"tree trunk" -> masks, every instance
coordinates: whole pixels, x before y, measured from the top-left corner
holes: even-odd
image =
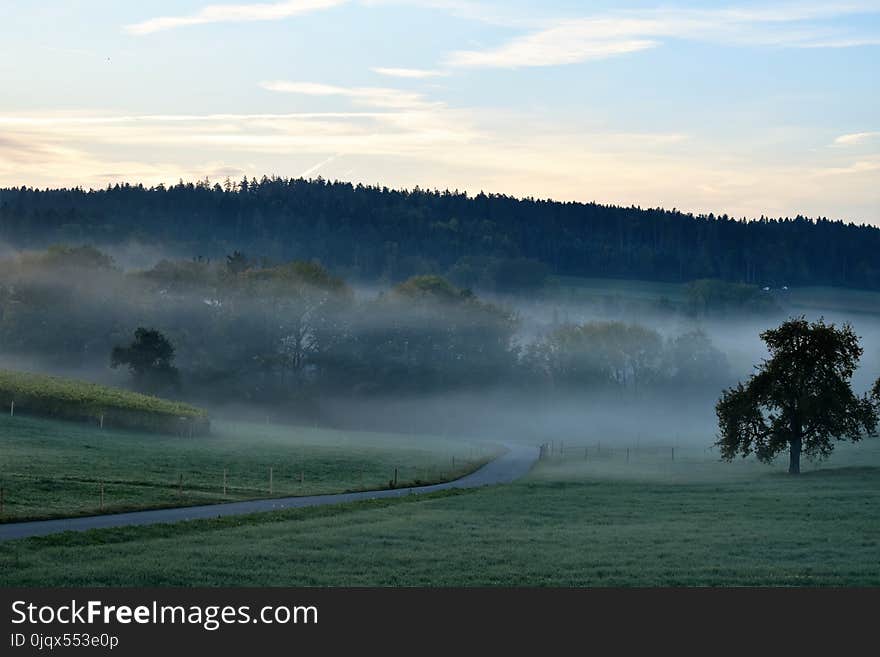
[[[800,474],[800,458],[802,446],[802,440],[799,436],[792,439],[790,443],[790,457],[789,474]]]

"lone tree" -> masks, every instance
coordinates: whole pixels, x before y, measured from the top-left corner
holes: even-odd
[[[226,264],[227,272],[232,275],[238,275],[246,271],[250,268],[251,264],[246,255],[241,252],[236,250],[231,254],[226,256]]]
[[[178,371],[173,365],[175,349],[163,334],[157,330],[140,327],[135,332],[133,342],[128,347],[117,346],[113,348],[111,356],[111,366],[115,368],[121,365],[126,365],[131,372],[137,387],[144,390],[153,391],[176,386],[179,380]]]
[[[840,329],[821,320],[811,324],[802,317],[787,321],[777,328],[763,332],[760,336],[769,349],[770,357],[761,364],[747,382],[725,391],[716,406],[720,430],[719,446],[724,460],[730,461],[739,454],[744,457],[753,452],[762,462],[769,462],[787,447],[790,451],[789,474],[799,474],[801,455],[826,457],[833,451],[832,439],[858,441],[866,435],[874,435],[878,423],[879,381],[871,396],[857,397],[852,390],[850,381],[863,351],[851,326],[846,324]]]

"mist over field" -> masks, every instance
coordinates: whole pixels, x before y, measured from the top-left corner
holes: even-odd
[[[724,389],[747,377],[767,353],[759,333],[794,315],[854,325],[865,353],[853,383],[858,393],[866,391],[880,370],[880,316],[874,293],[824,288],[763,287],[708,281],[681,284],[551,277],[517,291],[460,287],[437,275],[421,275],[398,281],[348,282],[314,261],[283,262],[233,253],[223,258],[181,257],[180,249],[130,243],[97,249],[88,245],[26,250],[4,247],[0,259],[0,368],[57,374],[184,400],[204,406],[216,417],[468,438],[488,441],[618,446],[653,445],[710,446],[717,437],[714,404]],[[157,328],[171,341],[179,378],[174,384],[140,385],[125,368],[110,368],[112,349],[128,343],[137,327]]]

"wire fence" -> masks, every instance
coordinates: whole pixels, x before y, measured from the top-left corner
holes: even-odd
[[[669,444],[631,445],[625,446],[604,444],[600,441],[587,444],[567,443],[563,441],[550,441],[539,445],[539,461],[557,460],[590,459],[631,462],[637,459],[650,459],[654,461],[666,459],[670,461],[685,460],[718,461],[721,456],[720,451],[716,445],[697,446]]]
[[[492,458],[492,451],[472,450],[468,454],[452,456],[445,462],[435,462],[427,464],[390,466],[372,463],[347,471],[322,467],[291,467],[267,466],[260,474],[252,467],[238,469],[234,467],[202,471],[195,469],[170,473],[148,480],[108,476],[85,477],[77,476],[41,476],[25,473],[10,473],[0,476],[0,522],[27,519],[96,514],[128,510],[238,501],[266,498],[290,497],[423,486],[457,479],[475,470]]]
[[[604,444],[600,441],[588,443],[578,443],[562,441],[550,441],[539,445],[539,461],[553,463],[598,462],[617,465],[626,464],[702,464],[718,463],[723,460],[720,448],[713,443],[703,445],[681,444],[671,441],[665,444],[653,441],[649,444]],[[845,442],[837,443],[832,453],[826,458],[804,453],[802,460],[802,471],[812,471],[833,467],[854,467],[873,466],[880,461],[880,440],[865,439],[854,443]],[[745,460],[757,464],[757,458],[753,453]],[[787,449],[778,455],[778,459],[788,459]],[[736,461],[744,460],[737,456]]]

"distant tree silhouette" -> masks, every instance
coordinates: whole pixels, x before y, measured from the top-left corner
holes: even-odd
[[[863,351],[851,326],[836,327],[821,320],[811,323],[802,317],[787,321],[777,328],[760,334],[771,354],[748,381],[724,392],[716,407],[720,430],[718,445],[725,460],[754,453],[761,461],[768,462],[785,449],[790,451],[789,473],[799,474],[801,452],[809,456],[828,456],[833,450],[832,439],[858,441],[866,435],[874,435],[878,422],[876,388],[874,398],[855,396],[850,381]]]
[[[175,349],[163,334],[157,330],[140,327],[135,332],[133,341],[128,347],[118,346],[114,347],[111,354],[111,367],[116,368],[123,365],[128,367],[138,388],[146,391],[155,392],[177,386],[179,378],[178,370],[173,366]]]
[[[226,264],[228,273],[235,275],[242,273],[248,270],[250,266],[250,263],[247,257],[240,251],[235,251],[231,254],[226,256]]]

